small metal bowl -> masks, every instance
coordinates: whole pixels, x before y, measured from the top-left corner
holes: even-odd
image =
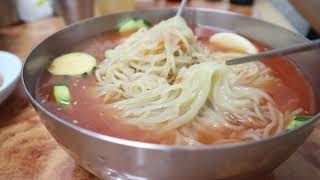
[[[119,13],[91,19],[71,25],[49,37],[38,45],[29,55],[23,69],[23,81],[26,93],[34,107],[38,112],[45,125],[52,135],[81,166],[98,176],[105,179],[165,179],[181,179],[185,180],[192,179],[222,179],[251,177],[271,172],[289,157],[305,140],[311,132],[314,126],[315,120],[309,122],[295,130],[287,132],[258,141],[254,141],[243,143],[220,145],[212,145],[196,147],[176,146],[151,144],[126,140],[99,134],[76,126],[56,116],[43,107],[34,97],[36,81],[38,77],[47,67],[51,60],[66,49],[71,47],[82,40],[114,28],[117,22],[124,18],[133,16],[143,18],[155,23],[172,16],[176,13],[176,9],[150,9],[121,13]],[[183,15],[189,24],[199,24],[207,26],[213,26],[233,30],[275,48],[306,41],[304,37],[277,26],[252,18],[216,10],[200,9],[186,9]],[[318,74],[320,65],[319,59],[320,55],[319,51],[310,51],[289,57],[297,64],[302,72],[313,85],[316,94],[320,94],[320,78]]]

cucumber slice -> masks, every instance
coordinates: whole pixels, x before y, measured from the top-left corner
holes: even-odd
[[[135,31],[143,27],[147,28],[151,25],[148,22],[142,19],[135,18],[132,18],[128,19],[119,23],[117,26],[118,31],[121,32],[130,32]]]
[[[292,120],[289,124],[287,128],[287,130],[291,130],[296,128],[300,126],[304,123],[304,121],[300,121]]]
[[[68,86],[63,84],[58,84],[60,85],[54,85],[54,93],[53,91],[54,97],[55,99],[58,104],[65,105],[70,105],[71,103],[71,97],[70,92]]]
[[[300,126],[304,123],[312,118],[313,117],[307,116],[296,116],[289,124],[287,128],[287,130],[291,130],[296,128]]]
[[[149,28],[151,24],[147,21],[143,19],[138,19],[137,17],[136,21],[138,26],[143,27]]]
[[[309,120],[313,117],[309,116],[297,116],[293,119],[296,121],[303,121],[301,122]]]
[[[54,75],[67,75],[71,76],[76,75],[80,75],[86,73],[90,73],[92,70],[96,65],[96,59],[92,56],[86,53],[76,52],[75,53],[71,53],[60,56],[54,59],[48,69],[49,72]]]

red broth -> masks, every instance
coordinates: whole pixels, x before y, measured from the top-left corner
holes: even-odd
[[[48,72],[44,72],[38,81],[36,91],[36,99],[43,104],[46,109],[63,119],[79,126],[102,134],[132,140],[154,143],[173,144],[175,137],[174,131],[163,134],[160,134],[155,131],[146,131],[135,126],[126,124],[112,114],[117,114],[109,109],[105,109],[102,101],[95,91],[96,81],[93,73],[85,77],[63,77],[51,76]],[[310,85],[304,78],[300,71],[285,57],[278,57],[267,61],[263,61],[266,65],[272,69],[274,74],[281,81],[273,82],[265,86],[265,90],[274,98],[278,108],[282,111],[292,111],[300,107],[305,110],[304,115],[314,114],[315,110],[315,99],[314,94]],[[94,56],[100,62],[104,60],[104,50],[115,47],[120,41],[128,36],[114,31],[108,31],[84,41],[67,51],[70,52],[86,52]],[[69,108],[62,108],[54,101],[53,94],[53,85],[62,83],[69,85],[73,100],[73,105]],[[194,30],[200,41],[210,49],[218,49],[208,44],[208,39],[211,35],[220,30],[205,27],[197,26]],[[207,138],[215,135],[203,135],[202,143],[211,144],[213,141]],[[267,47],[260,43],[253,41],[260,51],[268,49]],[[226,135],[231,133],[226,131]]]

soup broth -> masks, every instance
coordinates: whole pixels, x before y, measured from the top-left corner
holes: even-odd
[[[163,133],[156,130],[150,130],[141,128],[137,126],[126,123],[120,120],[116,109],[106,108],[102,99],[98,94],[96,88],[96,79],[94,73],[89,74],[85,77],[53,76],[48,72],[44,72],[38,81],[36,91],[36,99],[43,104],[44,107],[57,116],[69,122],[86,129],[103,134],[120,138],[151,143],[174,144],[176,134],[174,130]],[[264,90],[273,98],[278,109],[282,111],[293,111],[298,108],[304,109],[303,115],[312,115],[315,111],[315,105],[313,92],[311,87],[296,66],[289,62],[286,57],[277,57],[270,60],[264,60],[263,63],[272,70],[272,74],[279,80],[262,85]],[[130,35],[112,31],[108,31],[79,43],[66,52],[85,52],[93,56],[100,62],[104,60],[104,50],[113,48]],[[211,144],[228,143],[228,141],[219,141],[222,139],[237,139],[237,132],[225,129],[216,129],[209,127],[205,130],[199,130],[198,141],[204,144]],[[192,29],[200,42],[210,50],[216,50],[228,52],[229,50],[210,44],[208,39],[212,34],[222,31],[215,28],[199,26],[194,26]],[[56,84],[67,84],[72,95],[72,106],[64,108],[56,103],[53,96],[53,86]],[[269,48],[261,43],[251,40],[260,52],[269,49]],[[238,139],[238,141],[243,141],[248,139]],[[251,128],[249,124],[246,128]]]

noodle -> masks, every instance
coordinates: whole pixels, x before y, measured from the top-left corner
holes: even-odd
[[[290,114],[285,116],[276,106],[271,96],[263,90],[262,85],[275,79],[265,65],[259,62],[251,63],[245,65],[225,66],[224,61],[231,58],[244,56],[245,54],[237,53],[211,52],[198,43],[192,31],[181,17],[175,17],[162,22],[149,29],[141,29],[115,48],[105,52],[106,60],[101,63],[96,72],[99,94],[103,96],[107,107],[118,109],[120,117],[128,123],[147,129],[158,129],[164,133],[169,130],[176,130],[175,144],[196,145],[204,144],[199,137],[199,133],[205,131],[207,127],[218,136],[212,143],[230,143],[240,140],[257,139],[281,132],[284,128],[284,123],[287,118],[291,118]],[[229,132],[226,136],[221,132]]]

